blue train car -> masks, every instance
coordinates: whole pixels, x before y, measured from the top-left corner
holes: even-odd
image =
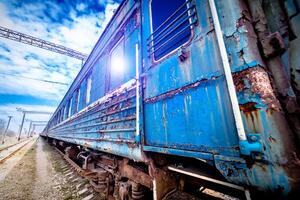
[[[161,199],[175,188],[180,188],[181,182],[191,183],[180,176],[209,177],[201,173],[214,174],[213,182],[241,189],[250,188],[283,195],[299,192],[300,175],[299,152],[300,120],[299,113],[299,62],[297,55],[300,50],[299,39],[299,2],[289,0],[283,1],[252,1],[242,0],[220,1],[208,0],[204,1],[192,0],[161,1],[157,0],[128,0],[122,2],[49,122],[42,135],[55,141],[59,141],[60,148],[71,147],[75,155],[90,154],[93,158],[92,170],[100,168],[110,173],[111,182],[115,183],[114,196],[121,197],[120,187],[131,188],[131,198],[144,198],[146,189],[153,192],[153,198]],[[85,157],[84,163],[92,162]],[[124,187],[125,183],[131,187]]]

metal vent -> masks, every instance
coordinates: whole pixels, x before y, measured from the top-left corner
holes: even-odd
[[[154,54],[155,58],[163,56],[157,54],[162,54],[164,55],[182,45],[178,42],[184,33],[186,33],[188,29],[192,29],[197,22],[198,21],[195,3],[193,0],[188,0],[177,8],[175,12],[174,12],[162,23],[156,28],[147,40],[148,52],[150,56]],[[165,50],[162,48],[167,48]]]

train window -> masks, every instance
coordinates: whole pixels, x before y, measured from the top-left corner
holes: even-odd
[[[63,120],[63,108],[64,107],[60,108],[60,112],[61,110],[60,115],[60,122],[64,121]]]
[[[72,101],[71,104],[72,102],[71,111],[71,115],[74,115],[76,112],[76,99],[77,95],[76,97],[77,93],[74,93],[72,97]]]
[[[53,120],[54,124],[54,127],[56,125],[56,121],[57,115],[55,115]]]
[[[72,102],[72,98],[71,98],[68,103],[68,113],[67,117],[70,117],[71,116]]]
[[[177,1],[169,0],[152,0],[150,5],[151,17],[152,33],[148,41],[150,54],[153,55],[155,60],[158,60],[184,44],[189,40],[192,34],[191,31],[191,25],[195,23],[193,20],[195,13],[194,7],[191,6],[191,0],[175,0]]]
[[[57,123],[60,123],[60,120],[61,110],[59,110],[57,116]]]
[[[109,90],[112,90],[119,86],[123,83],[125,77],[126,69],[124,51],[125,46],[124,41],[124,40],[122,37],[118,42],[112,49],[110,53],[110,79]]]
[[[62,113],[61,111],[61,121],[65,120],[64,119],[64,109],[65,111],[64,105],[61,109]]]
[[[65,105],[64,110],[64,120],[68,118],[68,112],[67,114],[68,107],[67,106],[69,105]]]
[[[77,91],[76,105],[76,112],[80,111],[79,110],[80,98],[80,87]]]
[[[92,81],[91,76],[90,74],[87,80],[87,84],[86,95],[86,104],[89,104],[90,102],[91,97],[91,93]]]

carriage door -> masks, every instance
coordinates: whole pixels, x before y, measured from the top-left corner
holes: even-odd
[[[209,17],[209,8],[206,1],[180,0],[149,0],[142,3],[143,15],[143,46],[145,81],[144,99],[145,127],[145,150],[165,152],[169,150],[176,154],[187,152],[208,152],[214,153],[220,150],[224,153],[232,153],[232,147],[238,144],[232,113],[225,80],[222,74],[222,64],[219,53],[218,47]]]

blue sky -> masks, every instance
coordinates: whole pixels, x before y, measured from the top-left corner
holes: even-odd
[[[0,37],[0,118],[7,120],[7,115],[13,115],[11,129],[17,132],[21,119],[21,113],[16,112],[16,107],[21,107],[28,110],[33,110],[54,111],[78,72],[81,66],[81,61],[67,56],[58,54],[17,42],[8,40]],[[77,0],[68,1],[64,0],[0,0],[0,26],[28,34],[32,36],[63,45],[87,54],[91,51],[96,42],[118,6],[121,0],[87,0],[83,1]],[[34,120],[47,120],[50,116],[40,115],[31,115],[27,118]],[[56,84],[42,81],[45,80],[67,84],[68,85]]]

